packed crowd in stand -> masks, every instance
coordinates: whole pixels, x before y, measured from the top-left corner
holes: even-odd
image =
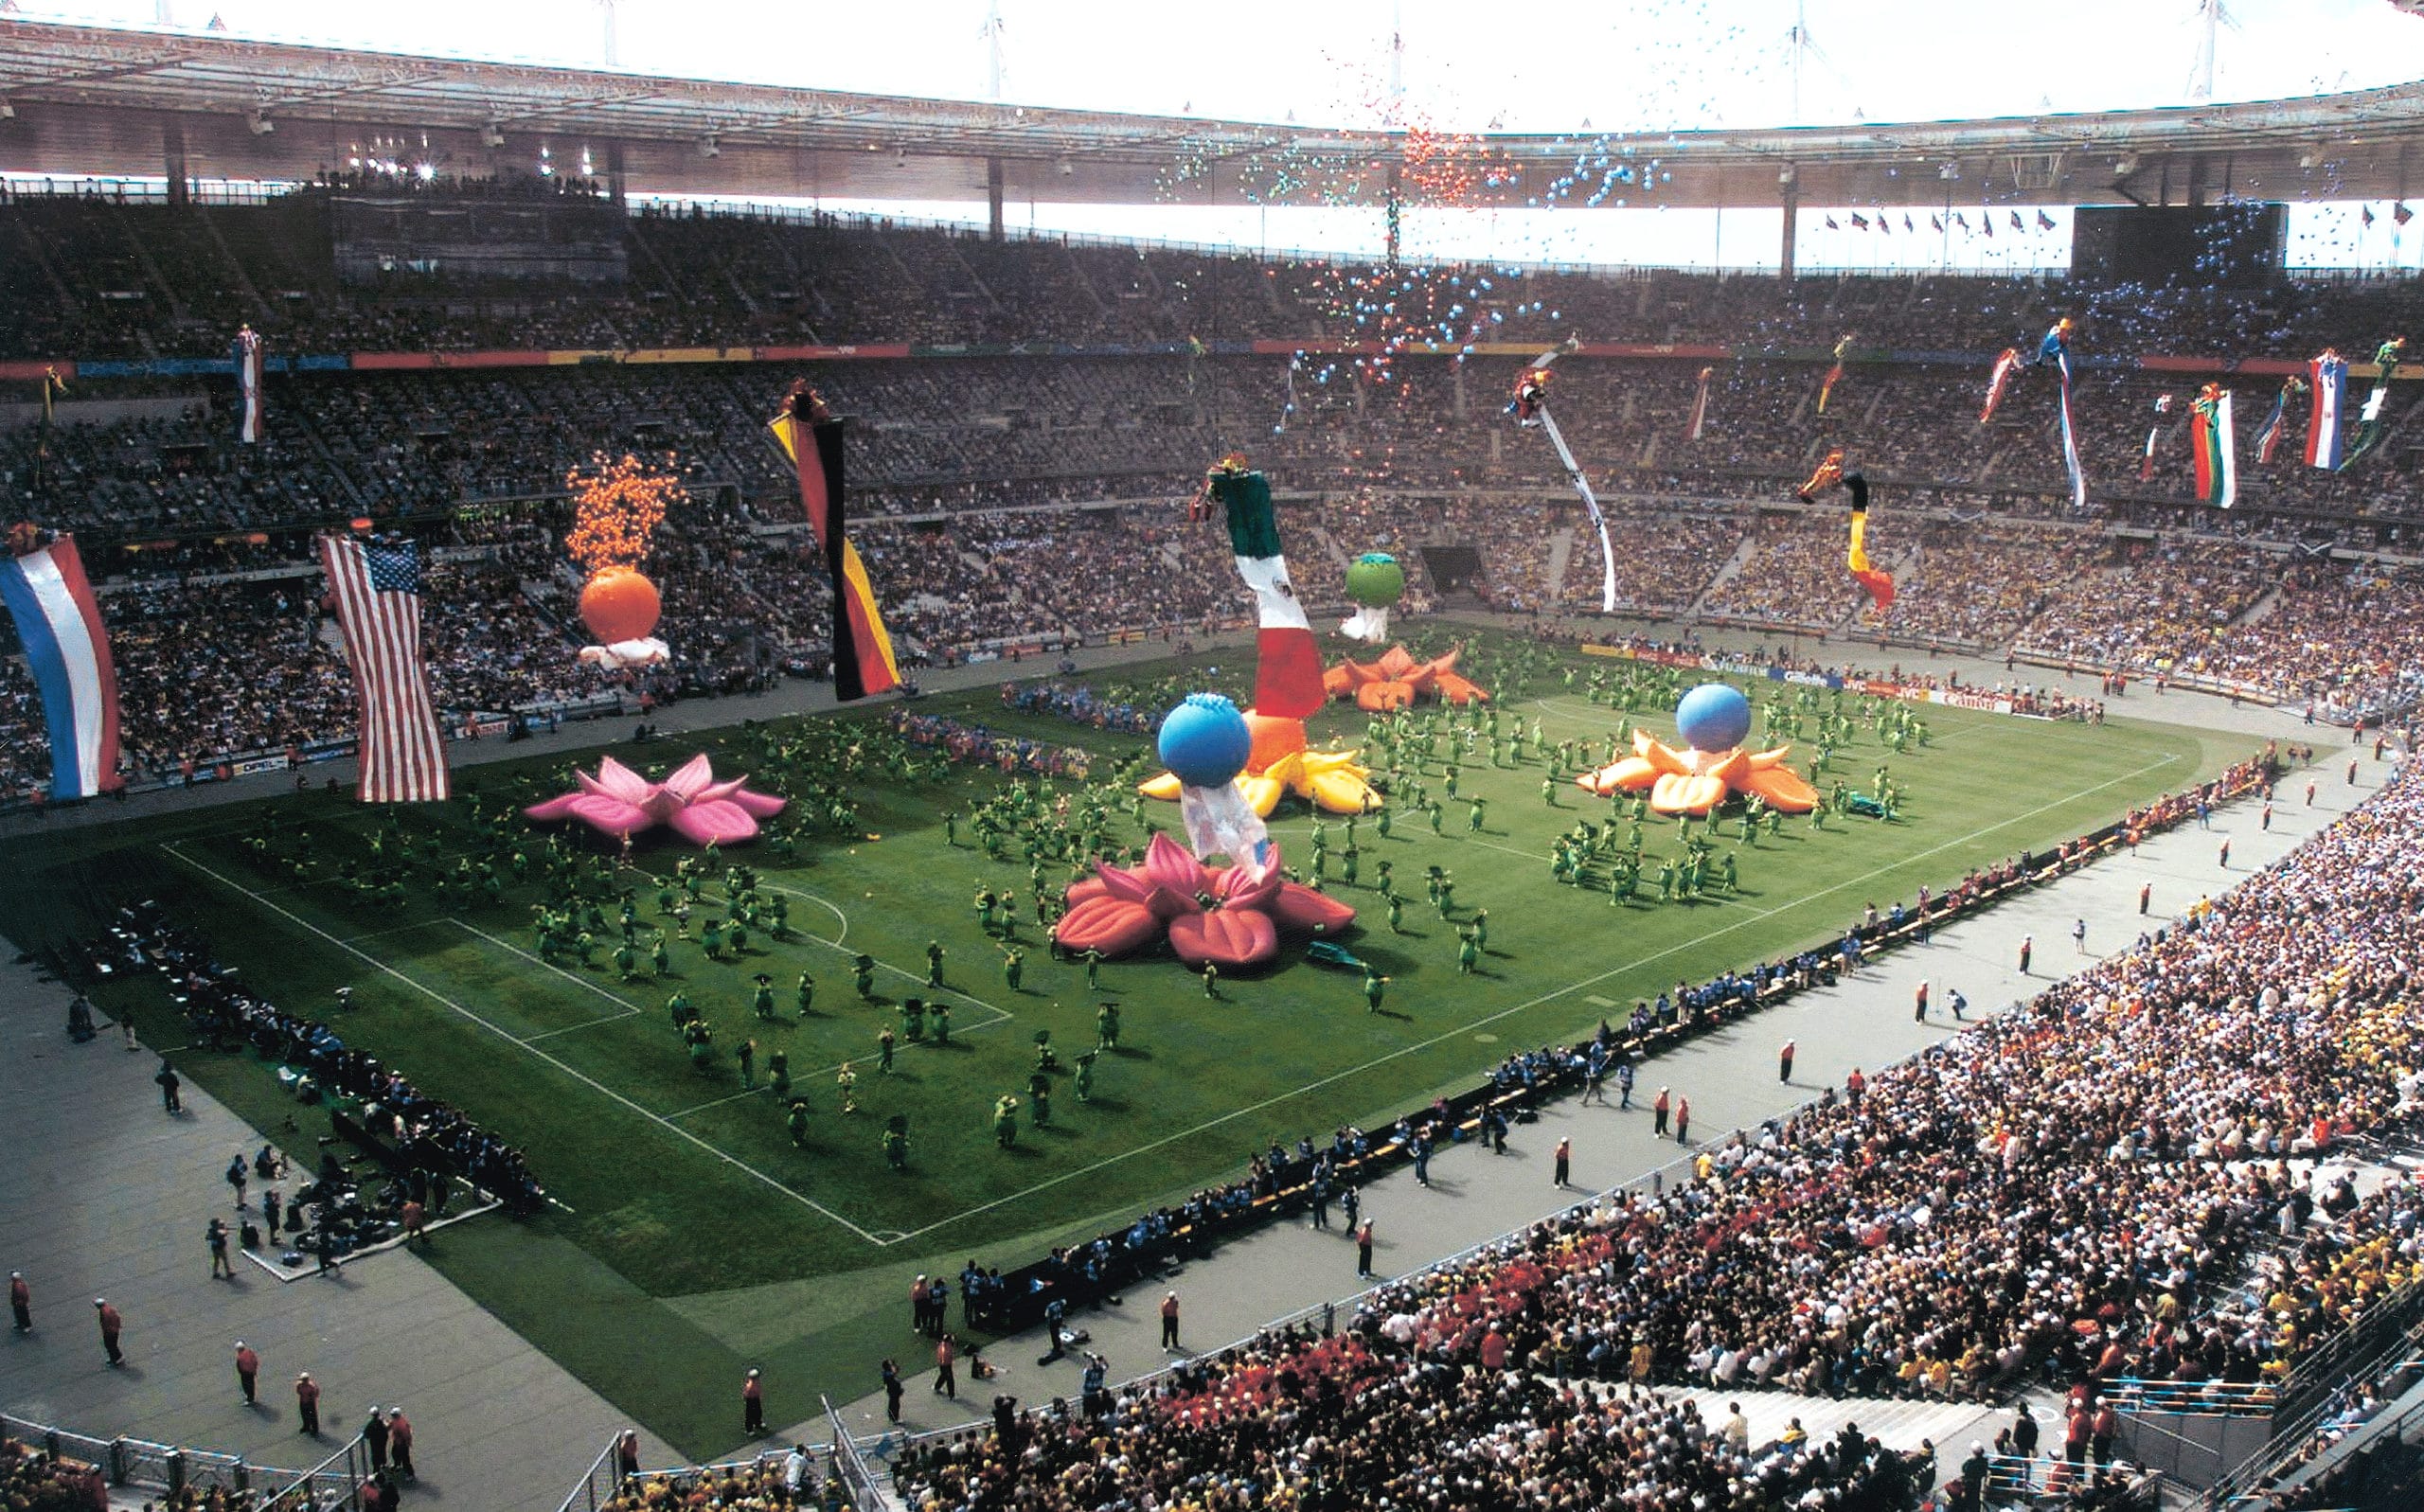
[[[937,230],[651,211],[627,221],[634,280],[628,304],[525,289],[433,308],[390,292],[346,290],[299,249],[317,194],[286,205],[172,211],[41,195],[0,208],[0,245],[26,252],[23,300],[0,300],[0,352],[224,351],[192,316],[259,289],[296,293],[257,320],[290,353],[334,332],[373,347],[759,339],[1154,339],[1159,354],[272,376],[265,440],[239,445],[226,387],[189,380],[77,380],[56,426],[0,430],[9,515],[78,530],[97,578],[169,584],[104,599],[130,686],[126,747],[142,776],[344,735],[351,706],[312,577],[265,584],[186,583],[178,578],[305,564],[311,527],[405,513],[432,547],[493,545],[492,513],[520,523],[506,543],[432,575],[431,639],[449,718],[598,698],[750,691],[827,667],[826,585],[766,419],[801,369],[847,414],[855,534],[911,663],[1122,633],[1185,635],[1236,620],[1244,609],[1220,534],[1183,518],[1203,459],[1240,440],[1284,492],[1299,591],[1327,606],[1354,554],[1391,549],[1408,565],[1410,616],[1434,599],[1425,546],[1472,552],[1481,603],[1525,614],[1596,606],[1601,553],[1539,442],[1496,416],[1513,359],[1399,360],[1386,387],[1360,383],[1352,365],[1299,365],[1292,412],[1284,360],[1191,353],[1180,338],[1320,332],[1338,271],[1168,251],[991,242]],[[2166,445],[2152,481],[2136,481],[2150,400],[2177,377],[2086,365],[2077,408],[2096,502],[2083,520],[2067,515],[2045,385],[2027,377],[1991,427],[1976,424],[1973,374],[1856,360],[1820,416],[1815,361],[1743,360],[1717,366],[1705,436],[1688,439],[1692,362],[1575,363],[1560,370],[1560,422],[1604,474],[1621,610],[1972,647],[2140,677],[2207,678],[2336,718],[2390,713],[2415,699],[2419,582],[2397,560],[2305,560],[2299,549],[2401,550],[2412,527],[2374,518],[2424,515],[2424,471],[2395,436],[2348,475],[2250,459],[2234,515],[2184,514],[2184,445]],[[1975,279],[1727,279],[1526,274],[1501,281],[1502,338],[1805,343],[1819,348],[1852,329],[1861,347],[1999,346],[2064,311],[2081,315],[2082,352],[2123,357],[2199,340],[2278,354],[2397,324],[2414,300],[2393,286],[2292,286],[2262,295],[2170,295]],[[575,578],[561,556],[562,474],[601,450],[669,458],[692,493],[654,557],[673,667],[613,680],[573,663]],[[1841,445],[1880,488],[1873,550],[1907,578],[1894,613],[1878,624],[1844,574],[1834,512],[1779,510],[1823,448]],[[0,791],[24,793],[43,765],[20,672],[0,672]],[[452,186],[462,195],[586,195],[586,185]]]
[[[97,1466],[70,1460],[55,1458],[36,1448],[11,1439],[0,1439],[0,1506],[35,1512],[108,1512],[111,1504],[106,1482]]]
[[[2183,1371],[2223,1375],[2235,1361],[2183,1324],[2230,1286],[2255,1237],[2297,1218],[2306,1161],[2406,1125],[2424,1052],[2415,1026],[2407,964],[2424,939],[2415,878],[2424,854],[2424,772],[2409,766],[2359,809],[2232,892],[2005,1016],[1845,1092],[1704,1149],[1694,1178],[1669,1189],[1611,1193],[1461,1261],[1380,1287],[1335,1339],[1293,1328],[1076,1405],[999,1416],[994,1429],[908,1456],[895,1473],[911,1507],[1080,1507],[1136,1498],[1328,1505],[1589,1504],[1609,1485],[1624,1505],[1901,1505],[1891,1497],[1859,1499],[1840,1478],[1877,1471],[1866,1444],[1753,1462],[1677,1404],[1630,1389],[1684,1381],[1839,1393],[1966,1395],[2031,1372],[2066,1384],[2130,1375],[2169,1354]],[[2377,1209],[2391,1238],[2309,1258],[2318,1293],[2413,1245],[2402,1199]],[[2271,1346],[2292,1361],[2332,1326],[2331,1308],[2299,1311]]]

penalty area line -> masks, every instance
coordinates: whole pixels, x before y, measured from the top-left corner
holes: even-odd
[[[387,975],[457,1015],[490,1032],[726,1165],[846,1229],[872,1245],[882,1246],[889,1242],[829,1208],[648,1109],[433,988],[184,853],[172,843],[161,849],[196,871]]]

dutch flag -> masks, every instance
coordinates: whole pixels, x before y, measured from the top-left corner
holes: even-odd
[[[42,698],[52,756],[51,796],[61,799],[90,797],[119,787],[119,716],[116,685],[101,614],[71,537],[60,536],[46,546],[0,562],[0,601],[5,601],[25,646],[29,671]]]
[[[2308,362],[2311,395],[2310,418],[2304,456],[2308,466],[2327,470],[2337,469],[2343,459],[2344,442],[2343,426],[2347,362],[2335,351],[2328,350]]]

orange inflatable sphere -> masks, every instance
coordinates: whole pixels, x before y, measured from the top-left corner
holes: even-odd
[[[647,637],[657,625],[661,612],[660,595],[649,578],[632,568],[607,567],[592,576],[579,595],[579,611],[584,624],[601,644],[608,645]]]
[[[1258,774],[1284,756],[1308,750],[1307,735],[1303,720],[1266,716],[1249,710],[1244,716],[1251,737],[1251,751],[1247,771]]]

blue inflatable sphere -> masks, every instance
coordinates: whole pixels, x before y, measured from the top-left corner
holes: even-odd
[[[1704,684],[1688,690],[1676,706],[1676,720],[1680,734],[1692,749],[1720,754],[1738,747],[1749,735],[1752,723],[1752,710],[1745,696],[1733,685],[1722,683]]]
[[[1252,736],[1243,714],[1226,698],[1217,694],[1192,693],[1165,716],[1158,734],[1158,750],[1162,762],[1188,787],[1216,788],[1226,784],[1246,767],[1252,752]]]

